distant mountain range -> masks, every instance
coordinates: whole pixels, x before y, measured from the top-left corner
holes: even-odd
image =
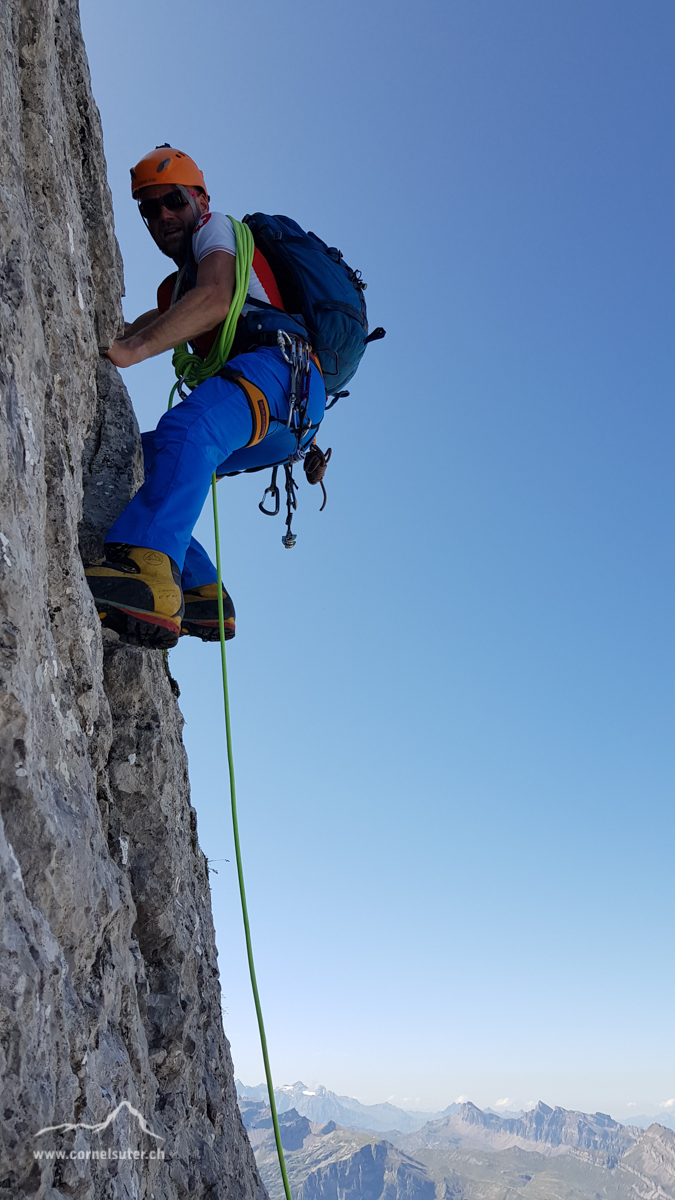
[[[454,1103],[441,1112],[427,1112],[407,1111],[388,1103],[364,1105],[354,1098],[338,1095],[320,1085],[314,1090],[309,1090],[303,1082],[275,1088],[275,1100],[278,1112],[285,1112],[293,1108],[301,1115],[314,1122],[324,1123],[331,1120],[343,1126],[381,1132],[395,1130],[404,1133],[411,1133],[421,1128],[427,1123],[458,1112],[461,1105]],[[268,1102],[267,1084],[247,1086],[236,1080],[238,1097]]]
[[[365,1105],[352,1097],[340,1096],[321,1085],[311,1090],[301,1081],[275,1089],[275,1099],[278,1111],[283,1112],[293,1108],[301,1115],[307,1116],[311,1121],[320,1122],[331,1120],[351,1128],[361,1128],[381,1132],[396,1130],[403,1133],[414,1132],[427,1123],[459,1113],[460,1103],[451,1104],[441,1112],[406,1110],[388,1103]],[[650,1116],[643,1114],[632,1116],[621,1123],[645,1129],[654,1123],[675,1130],[675,1111],[666,1111]],[[237,1093],[240,1097],[268,1102],[267,1084],[248,1086],[236,1080]],[[506,1119],[523,1117],[525,1110],[500,1111],[487,1107],[481,1111]]]
[[[390,1130],[385,1139],[359,1128],[339,1126],[334,1119],[319,1123],[289,1107],[280,1113],[281,1133],[294,1200],[437,1200],[592,1200],[675,1200],[675,1131],[653,1123],[646,1131],[633,1125],[625,1126],[603,1113],[588,1114],[540,1104],[519,1116],[504,1117],[466,1102],[413,1132]],[[263,1100],[240,1098],[240,1108],[270,1200],[284,1200],[274,1142],[270,1110]],[[311,1091],[301,1088],[305,1104],[311,1100]],[[366,1110],[395,1106],[359,1106]]]
[[[667,1128],[675,1130],[675,1112],[671,1111],[667,1111],[650,1117],[642,1114],[630,1117],[630,1124],[644,1129],[649,1127],[652,1124],[657,1123]]]

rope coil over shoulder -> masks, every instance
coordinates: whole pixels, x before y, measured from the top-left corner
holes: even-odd
[[[178,379],[172,390],[169,403],[170,408],[176,391],[184,383],[192,389],[218,373],[228,358],[233,345],[237,323],[242,311],[248,291],[255,246],[251,230],[241,222],[229,217],[234,229],[236,244],[235,275],[235,288],[229,311],[222,324],[213,346],[206,358],[190,351],[186,342],[175,348],[172,360]]]

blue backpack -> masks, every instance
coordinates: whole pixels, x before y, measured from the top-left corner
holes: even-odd
[[[276,280],[287,314],[301,315],[322,368],[327,393],[336,399],[355,374],[368,342],[385,337],[385,330],[378,326],[369,336],[364,291],[366,287],[359,272],[349,268],[338,249],[328,246],[312,232],[307,233],[293,220],[285,216],[256,213],[243,218],[253,234],[255,244],[267,260]]]

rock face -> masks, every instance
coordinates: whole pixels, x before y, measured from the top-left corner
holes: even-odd
[[[630,1176],[633,1189],[640,1200],[650,1200],[654,1198],[671,1197],[675,1192],[675,1133],[671,1130],[654,1123],[644,1133],[635,1144],[623,1157],[620,1164],[621,1169]]]
[[[128,648],[102,632],[85,582],[78,543],[89,562],[100,558],[103,534],[139,483],[141,464],[138,430],[124,386],[98,346],[109,345],[120,326],[122,279],[100,132],[74,0],[7,0],[0,10],[2,49],[0,233],[0,706],[0,1072],[2,1077],[0,1197],[198,1199],[266,1200],[238,1109],[229,1048],[223,1032],[206,860],[198,845],[174,684],[162,653]],[[105,1123],[121,1104],[119,1114],[100,1131],[81,1128]],[[79,1128],[38,1132],[65,1123]]]

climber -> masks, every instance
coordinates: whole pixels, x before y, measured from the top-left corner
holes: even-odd
[[[155,431],[143,434],[145,482],[106,535],[104,564],[85,569],[102,624],[117,631],[124,640],[147,647],[167,648],[175,645],[181,633],[216,641],[219,635],[216,567],[192,534],[213,477],[281,461],[299,448],[295,432],[287,425],[290,411],[291,367],[271,333],[252,338],[247,313],[274,309],[275,323],[297,338],[307,333],[284,309],[275,278],[265,258],[256,248],[233,350],[222,373],[207,379],[162,417]],[[157,306],[136,319],[105,353],[117,367],[125,368],[187,342],[204,359],[214,345],[235,293],[236,238],[231,219],[212,210],[203,175],[192,158],[166,144],[145,155],[131,171],[132,196],[156,245],[179,268],[158,287]],[[307,414],[312,427],[316,429],[325,409],[326,393],[318,362],[307,350]],[[223,587],[226,636],[234,637],[235,609]],[[271,432],[276,448],[273,457],[261,444]]]

